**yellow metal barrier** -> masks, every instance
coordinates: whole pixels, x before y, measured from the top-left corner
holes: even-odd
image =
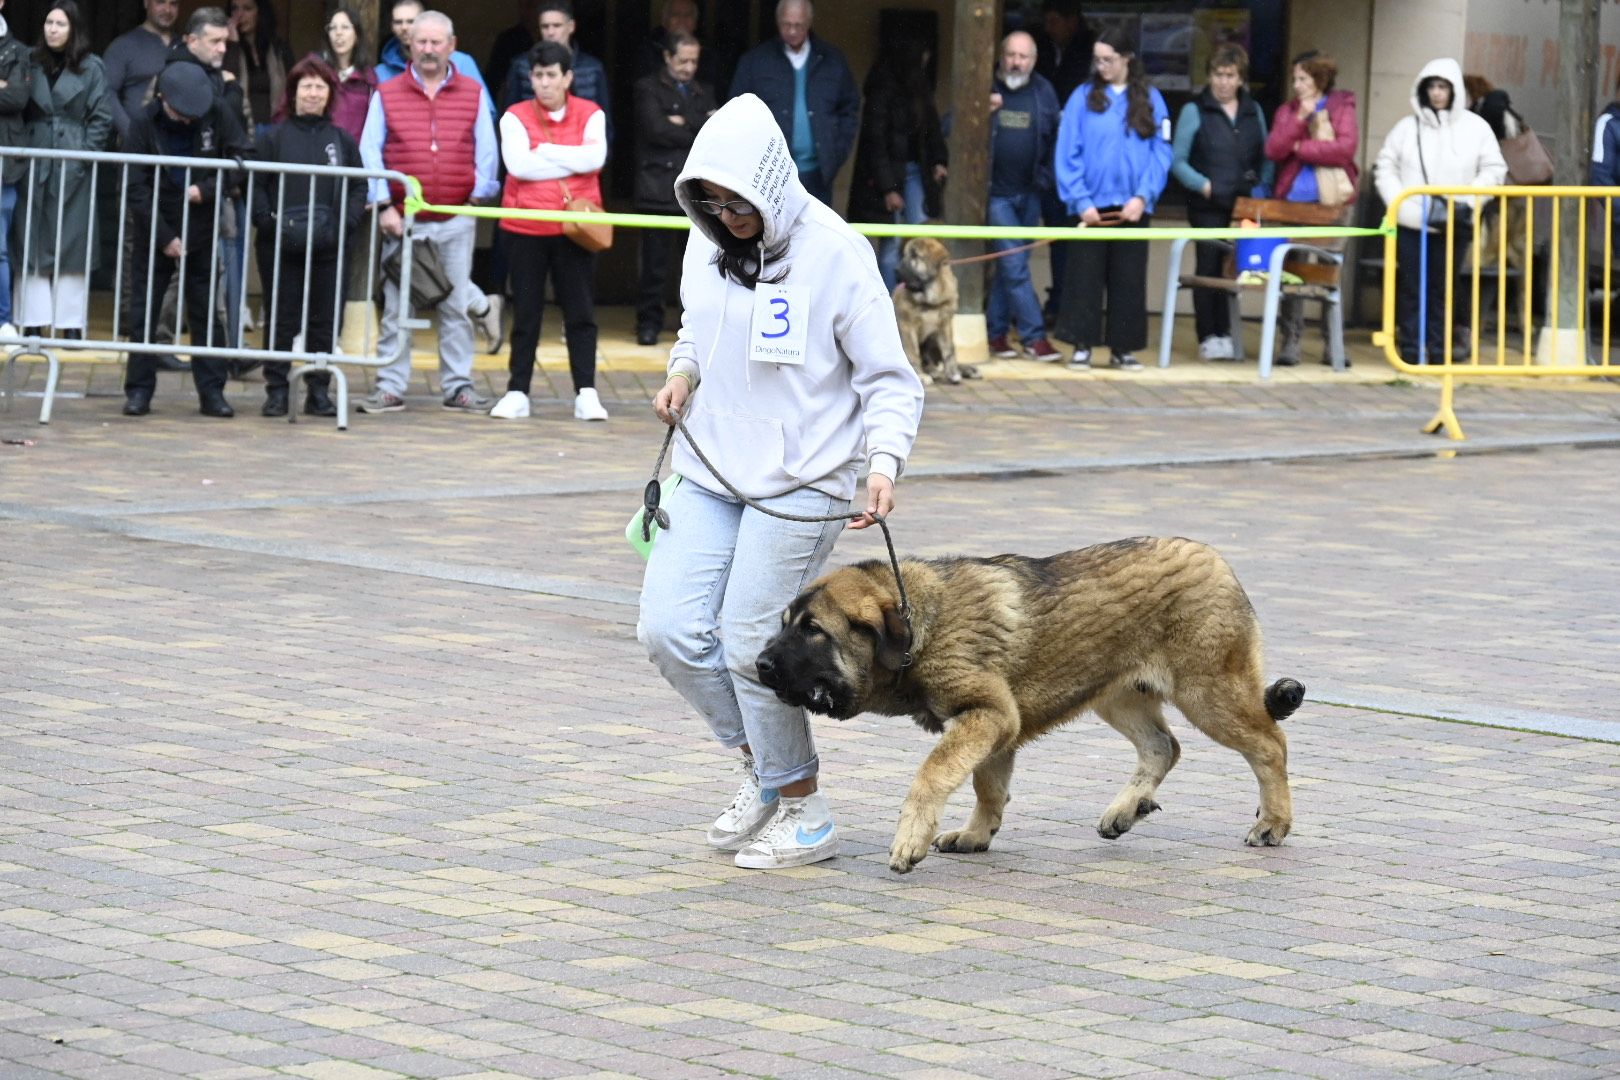
[[[1441,377],[1441,404],[1424,432],[1443,431],[1455,441],[1465,438],[1453,408],[1455,377],[1611,377],[1620,375],[1620,366],[1611,365],[1612,270],[1617,189],[1600,187],[1511,186],[1488,188],[1423,186],[1407,189],[1389,206],[1385,219],[1385,267],[1382,330],[1373,336],[1392,366],[1406,374]],[[1562,221],[1566,212],[1576,213],[1578,272],[1574,281],[1560,280]],[[1482,279],[1495,277],[1494,339],[1482,351]],[[1533,314],[1539,273],[1546,275],[1545,320],[1538,348]],[[1433,222],[1428,232],[1398,226],[1401,208],[1415,203],[1421,221]],[[1576,290],[1574,326],[1559,326],[1564,297],[1560,289]],[[1600,325],[1595,312],[1588,314],[1589,292],[1601,280],[1601,331],[1594,341],[1591,331]],[[1430,275],[1443,276],[1443,304],[1437,310],[1428,305]],[[1400,284],[1417,291],[1417,312],[1397,310]],[[1509,314],[1520,314],[1518,345],[1509,343]],[[1431,319],[1440,321],[1438,356],[1430,353]],[[1522,306],[1509,307],[1509,283],[1517,280]],[[1400,315],[1408,316],[1408,340],[1401,340]],[[1601,211],[1588,216],[1588,203],[1601,200]],[[1407,247],[1407,263],[1400,265],[1400,248]],[[1443,242],[1443,261],[1432,248]],[[1589,239],[1588,225],[1601,231]]]

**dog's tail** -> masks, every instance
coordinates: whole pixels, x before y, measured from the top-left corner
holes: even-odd
[[[1265,691],[1264,702],[1266,710],[1273,720],[1280,722],[1294,713],[1303,702],[1306,693],[1304,685],[1294,679],[1284,678],[1276,681]]]

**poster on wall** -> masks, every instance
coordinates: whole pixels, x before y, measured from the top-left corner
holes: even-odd
[[[1201,81],[1207,71],[1209,57],[1220,45],[1231,44],[1239,45],[1252,55],[1250,11],[1235,9],[1213,9],[1194,12],[1195,31],[1193,39],[1191,69],[1192,77]]]
[[[1190,90],[1192,86],[1195,25],[1193,18],[1186,14],[1143,14],[1140,19],[1140,56],[1150,83],[1162,90]]]

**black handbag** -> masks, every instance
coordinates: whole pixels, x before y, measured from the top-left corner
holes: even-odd
[[[446,274],[436,245],[430,240],[423,238],[412,241],[411,304],[416,309],[435,307],[446,299],[454,291],[455,285]],[[400,243],[382,262],[383,277],[398,286],[404,245]]]
[[[305,203],[284,208],[279,220],[280,226],[280,245],[283,251],[302,255],[307,247],[317,253],[328,253],[336,250],[337,240],[333,227],[331,209],[323,204],[316,204],[311,215],[311,208]]]
[[[1446,228],[1448,217],[1448,202],[1454,206],[1454,212],[1451,216],[1455,227],[1471,229],[1473,224],[1474,205],[1467,202],[1458,202],[1448,197],[1426,196],[1427,210],[1426,224],[1442,229]],[[1420,168],[1425,186],[1430,184],[1423,152],[1421,135],[1422,123],[1420,118],[1417,122],[1416,140],[1420,163]]]

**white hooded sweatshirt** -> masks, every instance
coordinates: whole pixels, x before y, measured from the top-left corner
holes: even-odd
[[[1469,110],[1460,64],[1452,58],[1439,58],[1428,63],[1415,79],[1410,99],[1414,114],[1398,121],[1386,138],[1375,163],[1375,185],[1386,205],[1392,204],[1403,189],[1427,185],[1447,187],[1500,186],[1506,179],[1507,167],[1489,122]],[[1425,79],[1435,76],[1446,79],[1453,88],[1451,106],[1438,114],[1422,98],[1420,88]],[[1425,228],[1423,199],[1411,198],[1401,204],[1397,218],[1399,225],[1414,229]],[[1466,200],[1457,200],[1460,208]]]
[[[695,225],[683,262],[681,326],[668,369],[688,374],[698,385],[686,408],[685,424],[709,460],[741,492],[752,498],[772,497],[806,486],[839,498],[853,498],[863,463],[879,474],[897,478],[914,442],[921,416],[924,391],[903,350],[890,298],[883,286],[871,245],[803,187],[775,118],[759,98],[749,93],[729,101],[705,123],[676,182],[676,199]],[[730,190],[760,210],[764,225],[755,249],[769,252],[786,240],[785,254],[765,266],[757,291],[720,276],[714,260],[726,226],[694,205],[700,178]],[[677,434],[673,466],[689,480],[719,493],[723,488]],[[775,347],[774,338],[803,363],[771,362],[750,357],[757,347]],[[787,277],[770,286],[782,269]]]

